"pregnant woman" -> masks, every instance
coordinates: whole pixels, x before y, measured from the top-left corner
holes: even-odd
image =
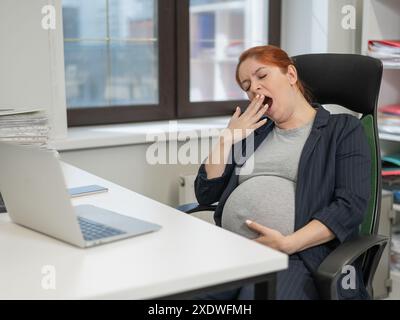
[[[346,114],[332,115],[319,104],[312,103],[299,78],[293,62],[282,49],[272,46],[259,46],[247,50],[240,56],[236,71],[236,80],[251,102],[243,113],[237,108],[230,121],[206,160],[200,167],[195,183],[196,196],[201,206],[219,202],[214,215],[216,224],[226,229],[289,255],[289,268],[277,274],[277,299],[319,299],[319,294],[312,275],[325,257],[341,243],[358,234],[358,228],[362,221],[368,204],[370,189],[370,156],[368,144],[361,123],[356,117]],[[369,298],[363,283],[361,269],[356,264],[356,287],[339,289],[339,296],[344,299],[364,299]],[[221,299],[252,299],[253,287],[247,286],[216,294],[209,294],[204,298]],[[245,150],[245,144],[252,147],[244,164],[236,161],[235,149]]]

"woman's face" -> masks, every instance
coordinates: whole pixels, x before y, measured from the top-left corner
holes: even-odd
[[[263,95],[267,98],[263,101],[269,105],[269,109],[267,110],[265,115],[272,119],[274,121],[279,123],[285,121],[290,117],[294,110],[291,101],[293,101],[295,91],[293,89],[297,81],[297,74],[295,69],[293,66],[289,66],[286,74],[282,72],[280,68],[276,66],[263,64],[252,58],[248,58],[239,66],[239,77],[242,89],[246,92],[250,100],[254,99],[257,94]]]

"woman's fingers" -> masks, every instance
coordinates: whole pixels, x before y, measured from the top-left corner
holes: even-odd
[[[241,111],[239,107],[237,106],[233,114],[232,115],[231,120],[230,118],[229,125],[233,124],[232,123],[232,122],[236,122],[239,117],[241,113]]]
[[[266,123],[268,119],[263,119],[259,121],[253,125],[251,125],[253,126],[250,128],[255,130],[262,126]]]
[[[239,117],[241,113],[241,110],[239,106],[237,106],[235,112],[234,111],[234,116]]]
[[[267,104],[263,106],[258,110],[258,112],[253,116],[252,120],[255,122],[256,122],[265,114],[269,107],[269,105]]]
[[[260,109],[262,106],[262,104],[264,100],[264,95],[258,95],[258,97],[254,106],[252,110],[251,109],[251,114],[253,115],[257,113]]]
[[[264,98],[264,96],[262,95],[257,95],[251,102],[248,107],[245,111],[242,116],[246,116],[250,118],[251,117],[256,114],[262,105]]]
[[[265,112],[267,108],[262,105],[264,100],[264,95],[257,95],[252,101],[249,105],[247,109],[242,113],[240,108],[237,106],[235,111],[233,114],[228,126],[231,129],[240,129],[244,130],[248,129],[253,130],[258,128],[262,126],[266,121],[262,121],[258,122],[258,121],[262,116]],[[247,135],[243,134],[244,139]]]
[[[237,106],[234,113],[233,114],[231,119],[235,120],[238,119],[241,113],[241,110],[239,106]]]
[[[265,228],[264,226],[259,224],[255,222],[250,220],[246,220],[246,223],[249,228],[261,234],[264,234],[265,232]]]

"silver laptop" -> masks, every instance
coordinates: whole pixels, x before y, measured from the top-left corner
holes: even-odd
[[[123,215],[92,205],[83,205],[73,206],[65,182],[61,166],[54,152],[33,147],[21,146],[0,142],[0,191],[11,219],[16,223],[80,247],[89,247],[155,231],[161,229],[159,225]]]

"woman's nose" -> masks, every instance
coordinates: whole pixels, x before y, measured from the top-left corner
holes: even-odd
[[[251,92],[252,96],[254,97],[258,94],[260,94],[260,91],[261,87],[258,87],[251,90]]]
[[[261,88],[261,86],[258,82],[254,82],[252,85],[251,91],[256,95],[257,94],[258,94]]]

